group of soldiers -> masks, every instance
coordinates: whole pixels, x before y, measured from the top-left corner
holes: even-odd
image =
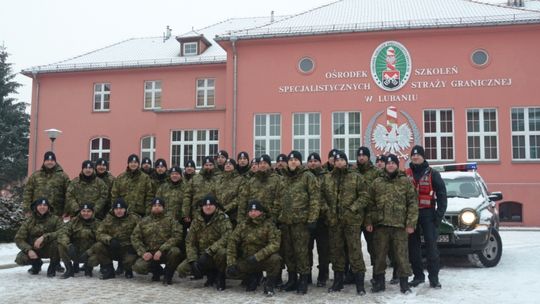
[[[313,250],[316,243],[318,258],[317,287],[326,287],[331,263],[335,278],[328,292],[338,292],[348,283],[354,283],[358,295],[366,294],[364,285],[366,268],[362,252],[361,234],[363,233],[373,267],[372,292],[385,291],[385,273],[388,257],[394,270],[391,283],[400,285],[401,292],[406,293],[424,281],[420,235],[424,234],[426,244],[430,287],[440,288],[437,243],[437,230],[446,210],[446,191],[439,173],[430,169],[422,146],[412,148],[410,168],[405,171],[399,169],[400,158],[393,154],[377,156],[375,166],[371,161],[369,148],[358,148],[356,165],[350,166],[345,152],[334,149],[328,153],[328,162],[323,164],[319,154],[311,153],[303,165],[301,152],[295,151],[279,155],[274,166],[269,155],[262,155],[250,161],[248,152],[240,152],[235,161],[223,149],[214,157],[205,157],[200,172],[196,173],[196,163],[188,161],[183,170],[176,165],[169,169],[165,160],[157,159],[153,169],[151,160],[133,154],[128,157],[126,170],[116,178],[110,173],[107,160],[84,161],[79,176],[70,181],[58,163],[54,152],[45,152],[42,168],[30,175],[24,191],[23,209],[28,216],[14,239],[21,250],[15,259],[18,265],[31,265],[28,273],[37,274],[41,271],[42,258],[51,258],[46,275],[52,277],[64,270],[61,278],[70,278],[82,270],[85,276],[92,276],[94,267],[100,266],[100,278],[106,280],[121,275],[133,279],[133,272],[144,275],[152,273],[151,280],[172,285],[174,274],[195,279],[207,278],[204,284],[224,291],[227,279],[240,279],[248,292],[262,284],[266,295],[273,295],[276,288],[305,295],[312,280]],[[282,272],[285,268],[288,275],[287,282],[282,282]],[[112,267],[115,260],[119,262],[117,268]],[[414,270],[414,279],[408,281]]]

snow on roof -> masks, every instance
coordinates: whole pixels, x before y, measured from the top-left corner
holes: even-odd
[[[477,26],[508,24],[540,23],[540,11],[526,8],[539,1],[527,1],[525,7],[512,7],[481,2],[480,0],[341,0],[283,19],[273,23],[230,33],[218,38],[218,40],[226,40],[233,36],[242,39],[291,36],[314,35],[329,33],[352,32],[405,29]]]

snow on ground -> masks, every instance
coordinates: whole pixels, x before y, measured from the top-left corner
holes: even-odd
[[[387,284],[386,292],[375,294],[369,293],[361,298],[356,295],[354,285],[346,285],[343,292],[328,295],[325,288],[310,286],[309,293],[303,296],[292,293],[279,292],[272,298],[265,297],[260,287],[256,292],[246,293],[239,285],[239,281],[229,280],[227,290],[220,292],[202,286],[204,282],[175,278],[174,285],[170,286],[150,282],[150,276],[137,276],[131,280],[121,278],[104,281],[97,279],[98,272],[95,268],[93,278],[86,278],[79,274],[74,278],[63,280],[57,278],[47,278],[45,272],[47,265],[44,265],[44,270],[39,276],[31,276],[26,271],[28,267],[18,267],[0,270],[0,303],[26,303],[33,299],[43,303],[178,303],[186,301],[193,303],[310,303],[457,303],[461,304],[472,303],[478,304],[491,302],[504,303],[539,303],[536,294],[540,288],[540,262],[538,258],[540,251],[540,231],[501,231],[504,246],[501,263],[493,268],[476,268],[469,265],[466,259],[456,258],[443,259],[444,267],[441,271],[440,278],[443,288],[439,290],[430,289],[427,283],[413,289],[412,294],[406,296],[401,294],[397,285]],[[15,247],[11,244],[1,244],[0,249],[0,261],[4,261],[7,253],[12,253],[7,262],[12,263],[16,252]],[[368,280],[371,276],[371,266],[366,274],[366,290],[370,287]],[[369,258],[365,254],[366,264],[369,264]]]

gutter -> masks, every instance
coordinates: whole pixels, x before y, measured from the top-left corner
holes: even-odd
[[[38,138],[38,130],[39,112],[40,90],[40,83],[37,77],[37,71],[33,70],[32,72],[32,76],[33,80],[36,84],[36,112],[34,116],[35,121],[34,122],[33,138],[34,142],[33,153],[32,168],[32,172],[36,171],[37,152]]]
[[[239,38],[235,36],[231,36],[230,41],[232,42],[233,58],[233,120],[232,143],[232,155],[237,155],[237,110],[237,97],[238,89],[237,82],[238,72],[237,68],[238,58],[237,54],[236,43]]]

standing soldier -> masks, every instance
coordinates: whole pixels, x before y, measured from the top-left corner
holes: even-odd
[[[238,173],[246,179],[248,179],[251,177],[249,173],[250,168],[250,164],[249,155],[247,152],[243,151],[238,154],[237,159],[237,165],[238,163],[237,169]]]
[[[215,196],[217,183],[217,178],[215,175],[215,168],[214,159],[208,155],[204,160],[203,167],[199,173],[192,178],[186,186],[184,194],[182,209],[183,220],[185,224],[189,225],[193,217],[192,211],[198,208],[198,204],[201,199],[208,194],[211,194]]]
[[[428,163],[425,159],[425,152],[423,146],[415,145],[411,151],[411,159],[410,168],[406,169],[406,174],[417,190],[418,194],[418,205],[419,211],[418,224],[416,231],[409,237],[409,254],[414,276],[413,280],[408,285],[415,287],[424,282],[425,278],[423,267],[421,245],[421,235],[423,235],[427,254],[427,262],[428,278],[430,283],[430,287],[440,289],[441,285],[439,281],[440,260],[437,246],[438,232],[438,228],[444,216],[447,206],[447,197],[445,184],[441,177],[440,173],[431,169]]]
[[[182,211],[183,194],[185,185],[182,180],[182,171],[179,166],[175,166],[170,169],[169,177],[164,184],[160,185],[156,193],[156,197],[161,197],[167,202],[167,206],[165,210],[166,215],[170,216],[177,221],[181,220],[183,216]]]
[[[373,292],[385,291],[385,271],[387,264],[386,260],[390,247],[393,251],[394,262],[399,279],[401,293],[411,293],[407,280],[411,273],[411,269],[408,258],[408,235],[414,232],[418,216],[418,207],[416,191],[404,173],[399,170],[399,160],[395,154],[388,155],[384,172],[373,183],[369,189],[369,193],[371,206],[365,220],[366,229],[370,232],[374,232],[374,239],[376,258],[373,272],[375,280],[372,288]]]
[[[41,271],[42,262],[41,258],[50,258],[50,263],[47,272],[47,277],[54,277],[56,274],[56,268],[59,263],[57,239],[57,235],[63,224],[61,219],[55,215],[51,213],[51,207],[47,199],[41,198],[33,202],[30,206],[32,213],[23,223],[15,235],[15,242],[17,246],[21,251],[17,254],[15,261],[18,265],[29,265],[33,266],[27,271],[34,276]]]
[[[84,262],[84,275],[92,277],[92,267],[88,266],[88,257],[92,255],[91,248],[96,242],[96,233],[99,222],[94,216],[94,204],[87,203],[80,206],[79,214],[64,226],[58,233],[58,241],[60,257],[66,267],[66,271],[61,277],[63,280],[74,276],[74,274],[79,272],[79,263]],[[97,258],[93,257],[96,263]]]
[[[224,171],[225,161],[230,158],[229,157],[228,152],[224,150],[220,150],[216,156],[216,163],[215,174],[218,175],[222,175],[220,174]]]
[[[118,268],[125,269],[125,277],[129,279],[133,278],[132,266],[137,258],[136,253],[131,244],[131,235],[135,227],[140,220],[139,216],[133,213],[127,211],[128,206],[122,198],[115,199],[115,201],[109,213],[99,225],[97,231],[97,242],[91,249],[92,254],[89,259],[88,266],[93,267],[97,266],[96,260],[100,264],[103,269],[103,273],[101,279],[110,279],[115,277],[115,271],[113,267],[113,260],[118,260]],[[117,274],[122,274],[119,270]]]
[[[199,278],[206,274],[208,279],[204,287],[211,286],[215,281],[217,290],[221,291],[225,289],[226,250],[228,238],[232,231],[232,226],[227,215],[218,208],[220,207],[212,195],[204,197],[200,204],[200,217],[195,217],[186,240],[186,246],[187,258],[178,266],[177,270],[180,276],[185,276],[190,272],[195,278]]]
[[[130,211],[137,214],[142,217],[146,214],[146,205],[153,198],[152,183],[149,176],[143,173],[139,166],[139,159],[137,155],[133,154],[128,157],[128,165],[126,171],[118,176],[113,185],[111,196],[113,201],[115,201],[121,197],[128,205]]]
[[[250,178],[254,176],[258,170],[258,160],[259,159],[255,158],[251,160],[250,170],[249,172],[249,176]]]
[[[100,215],[101,219],[109,207],[108,198],[109,195],[107,186],[104,181],[98,178],[95,173],[93,163],[89,160],[85,160],[82,164],[82,169],[78,177],[74,178],[68,186],[66,197],[66,207],[71,217],[76,216],[80,211],[82,205],[89,202],[93,203],[95,207],[95,216]]]
[[[283,154],[279,154],[276,159],[275,170],[275,172],[279,175],[283,176],[286,170],[288,162],[288,158],[287,155]]]
[[[189,159],[185,165],[184,172],[184,178],[186,183],[189,182],[196,173],[196,165],[194,161]]]
[[[167,164],[165,160],[163,159],[158,159],[157,161],[156,159],[154,171],[150,176],[152,180],[154,191],[155,194],[156,192],[159,187],[167,182],[168,174],[167,170],[168,170]]]
[[[145,157],[142,159],[141,166],[141,171],[149,176],[153,173],[152,162],[151,158]]]
[[[139,256],[136,262],[133,266],[133,270],[138,273],[145,275],[152,271],[152,281],[160,281],[160,276],[164,274],[163,284],[167,285],[171,285],[173,276],[176,269],[182,259],[182,254],[179,248],[183,235],[182,227],[172,218],[165,215],[164,211],[165,203],[163,199],[155,197],[152,201],[151,213],[138,223],[133,232],[131,239],[134,248]],[[166,265],[164,272],[161,266],[162,262]]]
[[[227,246],[227,276],[234,278],[242,278],[247,277],[246,291],[252,291],[256,290],[261,271],[266,271],[267,277],[264,293],[269,296],[273,296],[275,284],[281,271],[281,258],[278,253],[280,249],[281,234],[271,219],[266,216],[267,211],[258,200],[251,200],[248,204],[248,209],[243,211],[247,213],[247,219],[238,225],[229,238]]]
[[[283,182],[283,190],[281,212],[277,222],[281,224],[283,252],[289,276],[288,281],[282,288],[286,291],[291,291],[296,289],[298,294],[306,294],[310,270],[309,253],[308,253],[310,234],[315,232],[319,209],[320,188],[318,186],[315,176],[307,169],[302,166],[302,156],[300,152],[296,151],[292,151],[289,155],[288,160],[288,167],[285,171]],[[300,274],[300,280],[298,280],[298,274]]]
[[[102,158],[96,160],[95,168],[96,172],[96,176],[106,183],[108,191],[108,196],[105,208],[102,210],[102,214],[96,214],[96,217],[100,218],[104,218],[109,211],[112,203],[111,198],[111,194],[113,183],[115,178],[109,171],[109,164],[107,160]]]
[[[361,238],[359,237],[365,214],[365,210],[369,200],[367,192],[368,186],[363,177],[355,172],[348,169],[348,162],[346,154],[339,150],[334,157],[334,168],[332,172],[325,176],[322,188],[323,199],[328,203],[328,219],[330,228],[331,252],[331,256],[334,273],[334,282],[328,292],[337,292],[343,289],[345,265],[348,256],[354,277],[356,286],[357,294],[365,296],[364,279],[366,269],[362,254]]]
[[[23,201],[23,210],[29,217],[31,214],[30,204],[40,198],[47,198],[51,208],[51,212],[60,217],[67,217],[69,212],[65,205],[65,196],[70,181],[69,178],[62,168],[56,161],[56,157],[54,153],[49,151],[44,154],[44,160],[41,169],[33,173],[29,178],[24,188]]]
[[[236,226],[239,201],[240,197],[239,198],[240,191],[246,181],[236,170],[236,162],[232,159],[226,159],[224,166],[224,170],[217,182],[216,189],[216,197],[218,201],[223,207],[226,213],[230,218],[232,223]]]
[[[336,154],[339,150],[335,149],[333,149],[329,151],[328,156],[328,160],[323,166],[323,168],[330,172],[333,170],[334,166],[334,158]]]
[[[317,221],[317,227],[315,233],[310,236],[309,250],[310,258],[310,266],[312,266],[313,260],[313,250],[315,239],[317,244],[318,264],[318,270],[317,287],[325,287],[329,274],[329,249],[329,233],[327,213],[328,209],[327,203],[321,196],[320,200],[319,217]],[[321,159],[319,154],[314,152],[308,156],[308,168],[315,176],[319,185],[322,185],[325,176],[327,175],[328,171],[322,167]],[[311,284],[311,274],[308,280]]]
[[[384,170],[386,162],[386,155],[382,154],[378,155],[377,154],[375,165],[379,170]]]

